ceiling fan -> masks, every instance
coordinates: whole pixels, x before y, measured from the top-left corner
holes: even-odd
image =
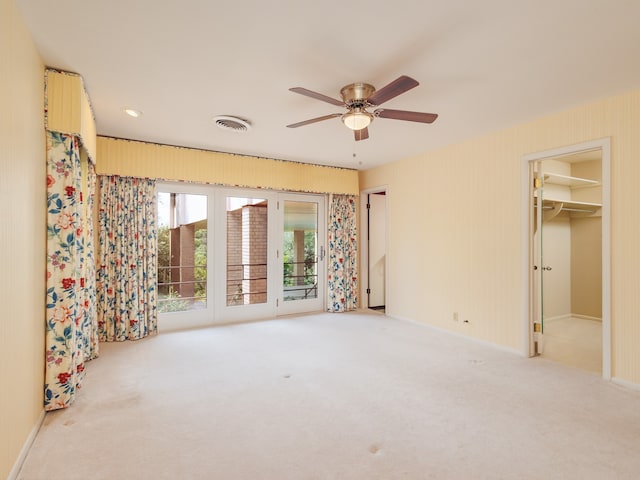
[[[379,108],[369,111],[371,107],[376,107],[393,98],[419,85],[417,81],[407,76],[403,75],[379,90],[367,83],[354,83],[345,86],[339,91],[343,101],[300,87],[289,88],[290,91],[326,102],[336,106],[347,108],[347,113],[336,113],[314,118],[286,126],[290,128],[295,128],[330,119],[340,117],[345,126],[353,130],[356,142],[369,138],[368,127],[375,117],[426,123],[433,123],[438,116],[437,114]]]

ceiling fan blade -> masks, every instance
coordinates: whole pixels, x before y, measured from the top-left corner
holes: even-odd
[[[374,92],[367,100],[368,103],[372,105],[379,105],[419,85],[419,82],[407,76],[403,75],[381,89]]]
[[[327,120],[333,118],[342,116],[342,114],[340,113],[336,113],[328,115],[327,115],[310,119],[296,123],[288,125],[286,126],[289,128],[295,128],[322,121]]]
[[[354,130],[354,134],[355,140],[356,141],[364,140],[369,138],[368,128],[366,126],[365,128],[358,130]]]
[[[300,87],[295,87],[288,89],[291,91],[303,95],[319,100],[338,106],[345,106],[344,102],[338,100],[316,92]]]
[[[376,117],[385,118],[408,121],[424,123],[433,123],[437,119],[438,115],[433,113],[426,113],[388,109],[378,109],[373,112]]]

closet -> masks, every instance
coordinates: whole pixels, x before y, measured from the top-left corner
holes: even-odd
[[[601,372],[602,348],[602,186],[602,163],[600,149],[539,161],[536,166],[534,204],[536,208],[536,221],[535,242],[538,249],[538,264],[533,268],[539,268],[541,276],[542,312],[540,329],[544,339],[538,351],[546,357],[592,371]]]

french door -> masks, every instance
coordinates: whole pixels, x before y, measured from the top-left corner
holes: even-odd
[[[215,271],[216,285],[215,307],[216,321],[222,322],[245,321],[276,316],[277,299],[274,293],[275,286],[274,281],[278,274],[273,252],[277,233],[277,194],[273,192],[236,189],[219,189],[216,193],[216,251],[215,256],[218,267]]]
[[[281,315],[323,310],[326,284],[325,251],[326,228],[325,197],[321,195],[281,193],[262,190],[226,188],[177,184],[160,184],[158,195],[158,210],[162,233],[159,241],[160,325],[171,329],[267,318]]]
[[[324,207],[324,197],[320,196],[288,194],[280,194],[278,198],[279,222],[279,232],[281,236],[276,254],[280,271],[282,275],[279,279],[279,292],[277,304],[279,314],[297,313],[323,310],[324,305],[325,279],[325,249],[326,227]]]
[[[213,212],[214,200],[210,187],[185,184],[167,184],[157,185],[157,222],[158,232],[157,241],[158,289],[157,293],[159,318],[158,324],[160,331],[209,325],[214,315],[214,285],[212,272],[215,267],[213,252],[214,245],[212,233],[215,229]]]
[[[237,189],[220,189],[217,193],[217,218],[224,219],[217,223],[218,231],[216,238],[216,263],[221,266],[215,272],[218,287],[216,299],[216,319],[223,322],[251,320],[289,314],[323,310],[325,291],[324,258],[326,233],[325,229],[324,196],[293,194]]]

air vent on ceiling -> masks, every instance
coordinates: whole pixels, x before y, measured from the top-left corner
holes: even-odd
[[[231,116],[224,116],[220,115],[213,118],[216,125],[221,129],[238,133],[246,132],[251,129],[251,124],[247,121],[243,119],[237,117]]]

